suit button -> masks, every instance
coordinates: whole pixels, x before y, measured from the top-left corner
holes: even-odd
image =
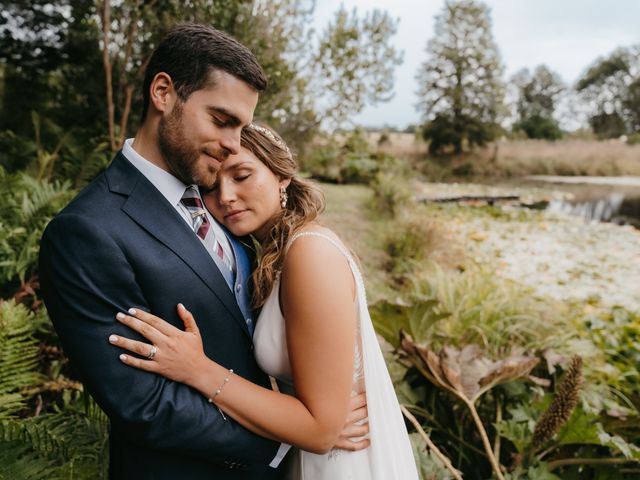
[[[237,285],[236,288],[236,292],[240,292],[242,289],[241,285]]]

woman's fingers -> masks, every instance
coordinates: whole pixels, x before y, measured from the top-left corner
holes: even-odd
[[[150,356],[154,357],[158,353],[158,348],[150,344],[130,339],[112,334],[109,338],[110,343],[130,352],[140,355],[142,357],[149,358]]]
[[[340,438],[343,438],[356,440],[368,434],[369,432],[369,427],[368,423],[360,424],[362,425],[356,424],[350,425],[344,427],[340,434]]]
[[[355,410],[350,411],[345,422],[345,426],[358,422],[367,418],[368,416],[368,410],[366,405]]]
[[[367,418],[368,412],[366,401],[366,393],[359,393],[361,394],[354,395],[350,398],[349,411],[348,415],[345,422],[345,427],[349,426],[349,425]]]
[[[348,439],[340,438],[334,447],[342,450],[353,451],[357,451],[365,449],[370,446],[370,441],[368,438],[356,442],[352,442],[352,441]]]
[[[197,325],[193,316],[190,311],[187,310],[182,303],[179,303],[177,307],[178,315],[182,320],[185,326],[185,331],[195,333],[199,332]]]
[[[116,319],[122,323],[143,336],[154,344],[161,343],[165,335],[164,335],[153,326],[133,316],[120,312],[116,315]],[[129,311],[136,311],[132,309]]]
[[[156,372],[159,365],[155,362],[150,360],[143,360],[130,355],[124,354],[120,354],[120,360],[124,363],[139,369],[151,372]]]
[[[349,407],[350,411],[353,411],[366,406],[366,393],[364,392],[359,394],[353,395],[350,398],[350,403]]]
[[[170,336],[180,330],[178,329],[161,318],[154,315],[143,310],[134,308],[129,308],[128,313],[129,315],[149,325],[158,331],[168,336]]]

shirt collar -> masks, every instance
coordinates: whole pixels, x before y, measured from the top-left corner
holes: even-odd
[[[170,173],[150,162],[135,151],[132,145],[134,139],[129,137],[124,143],[122,150],[123,155],[155,186],[171,205],[176,206],[180,201],[187,187],[184,183]]]

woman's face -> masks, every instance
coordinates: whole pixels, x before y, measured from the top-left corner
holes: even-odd
[[[206,206],[217,220],[236,236],[243,236],[249,234],[254,234],[258,240],[263,240],[270,229],[275,215],[281,210],[280,199],[280,186],[288,187],[290,180],[281,180],[251,152],[242,147],[238,154],[229,156],[222,164],[213,189],[203,197]]]

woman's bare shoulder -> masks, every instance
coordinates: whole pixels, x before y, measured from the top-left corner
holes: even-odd
[[[284,261],[285,269],[288,264],[313,264],[319,267],[323,265],[327,267],[345,262],[345,254],[348,250],[339,236],[331,229],[314,222],[303,227],[293,236],[289,244],[287,254]]]

